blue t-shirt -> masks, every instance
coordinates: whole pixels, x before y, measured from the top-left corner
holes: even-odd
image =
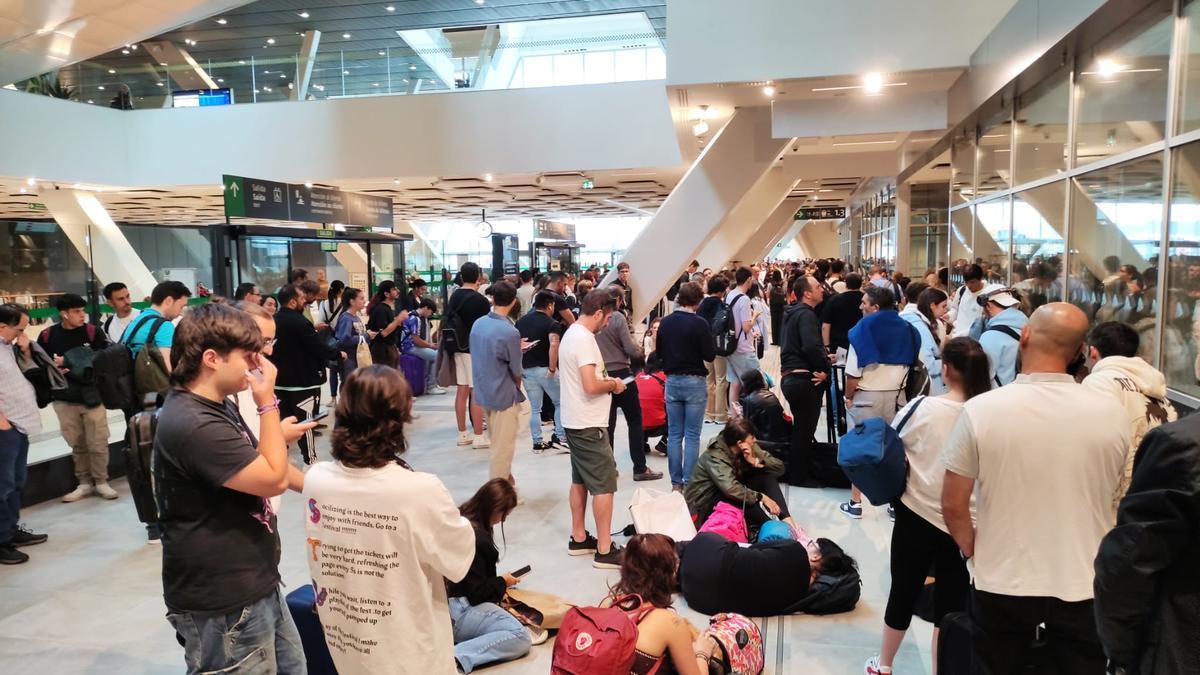
[[[153,317],[164,318],[160,312],[152,308],[142,312],[130,325],[122,337],[122,342],[129,347],[134,356],[138,354],[145,343],[154,325],[159,322],[146,317]],[[155,344],[160,349],[169,349],[172,344],[175,328],[172,322],[166,320],[159,328],[155,336]]]
[[[402,353],[408,353],[412,350],[414,345],[413,340],[413,335],[419,335],[420,331],[420,318],[414,313],[410,313],[409,317],[402,323],[400,330],[399,346]]]

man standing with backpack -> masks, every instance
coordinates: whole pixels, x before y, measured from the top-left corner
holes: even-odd
[[[130,293],[126,285],[120,282],[114,282],[106,285],[103,289],[103,295],[113,312],[102,324],[105,332],[111,342],[116,343],[120,342],[125,330],[139,315],[140,311],[134,308],[131,300]]]
[[[61,321],[44,329],[37,340],[67,379],[67,388],[52,391],[54,413],[58,418],[63,438],[72,449],[74,471],[79,485],[61,500],[70,503],[98,493],[104,499],[115,499],[119,496],[108,484],[108,445],[109,431],[107,415],[92,374],[93,355],[108,345],[108,339],[97,326],[88,322],[85,299],[75,294],[64,294],[56,303]]]
[[[749,267],[742,266],[735,271],[735,281],[737,285],[726,297],[736,337],[736,349],[726,357],[727,362],[726,377],[729,384],[729,410],[740,411],[741,376],[747,373],[759,370],[760,366],[756,353],[756,341],[759,337],[755,332],[753,327],[759,315],[746,293],[755,282],[755,275]]]
[[[977,296],[978,302],[982,307],[987,326],[978,340],[989,357],[990,374],[994,386],[999,387],[1011,383],[1019,373],[1019,351],[1018,346],[1021,332],[1029,320],[1020,308],[1020,301],[1011,290],[997,284],[992,284],[981,290]]]
[[[459,431],[458,446],[470,445],[475,449],[485,449],[490,447],[490,441],[483,431],[483,409],[472,401],[472,366],[470,350],[470,333],[475,322],[491,312],[491,306],[486,297],[478,291],[481,271],[477,263],[467,262],[460,269],[461,286],[448,299],[442,329],[442,344],[454,362],[455,382],[457,389],[455,404],[456,419]],[[467,427],[468,411],[474,437],[469,433]]]
[[[723,424],[728,420],[728,398],[727,361],[724,356],[718,355],[713,360],[704,362],[706,373],[706,391],[707,397],[705,417],[704,421],[708,423]],[[712,276],[704,285],[706,294],[694,313],[711,326],[716,315],[720,310],[729,313],[724,301],[728,286],[727,280],[721,276]],[[675,298],[677,310],[679,305]]]
[[[978,295],[985,286],[983,268],[976,264],[971,264],[966,267],[963,273],[963,284],[952,296],[949,307],[948,320],[954,327],[950,337],[959,337],[970,336],[973,326],[982,315],[982,309],[977,301]]]

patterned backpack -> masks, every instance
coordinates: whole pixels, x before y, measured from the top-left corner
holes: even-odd
[[[720,613],[712,617],[706,633],[720,644],[722,653],[721,664],[724,673],[731,675],[758,675],[763,672],[765,659],[763,640],[758,626],[746,616],[732,613]]]

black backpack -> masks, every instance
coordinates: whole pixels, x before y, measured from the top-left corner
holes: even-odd
[[[451,354],[469,352],[469,330],[458,314],[462,302],[452,303],[448,301],[441,325],[441,345],[444,350]]]
[[[161,403],[161,398],[157,393],[146,394],[141,411],[131,417],[127,429],[127,441],[124,451],[127,476],[137,513],[140,521],[147,524],[156,523],[159,519],[153,489],[152,459],[154,442]]]
[[[861,596],[861,578],[857,571],[852,570],[841,576],[819,575],[810,587],[809,594],[785,610],[785,615],[800,612],[816,615],[823,615],[847,612],[853,610]]]
[[[739,300],[746,297],[743,293],[736,298],[732,305],[723,302],[714,311],[709,321],[714,343],[716,356],[728,356],[736,352],[740,332],[734,317],[733,309]]]

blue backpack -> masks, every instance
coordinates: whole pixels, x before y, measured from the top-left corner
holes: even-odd
[[[899,498],[905,491],[908,469],[904,443],[899,434],[924,399],[920,397],[910,408],[894,430],[883,418],[871,418],[857,425],[839,440],[838,463],[851,481],[869,500],[873,505],[887,504]]]

